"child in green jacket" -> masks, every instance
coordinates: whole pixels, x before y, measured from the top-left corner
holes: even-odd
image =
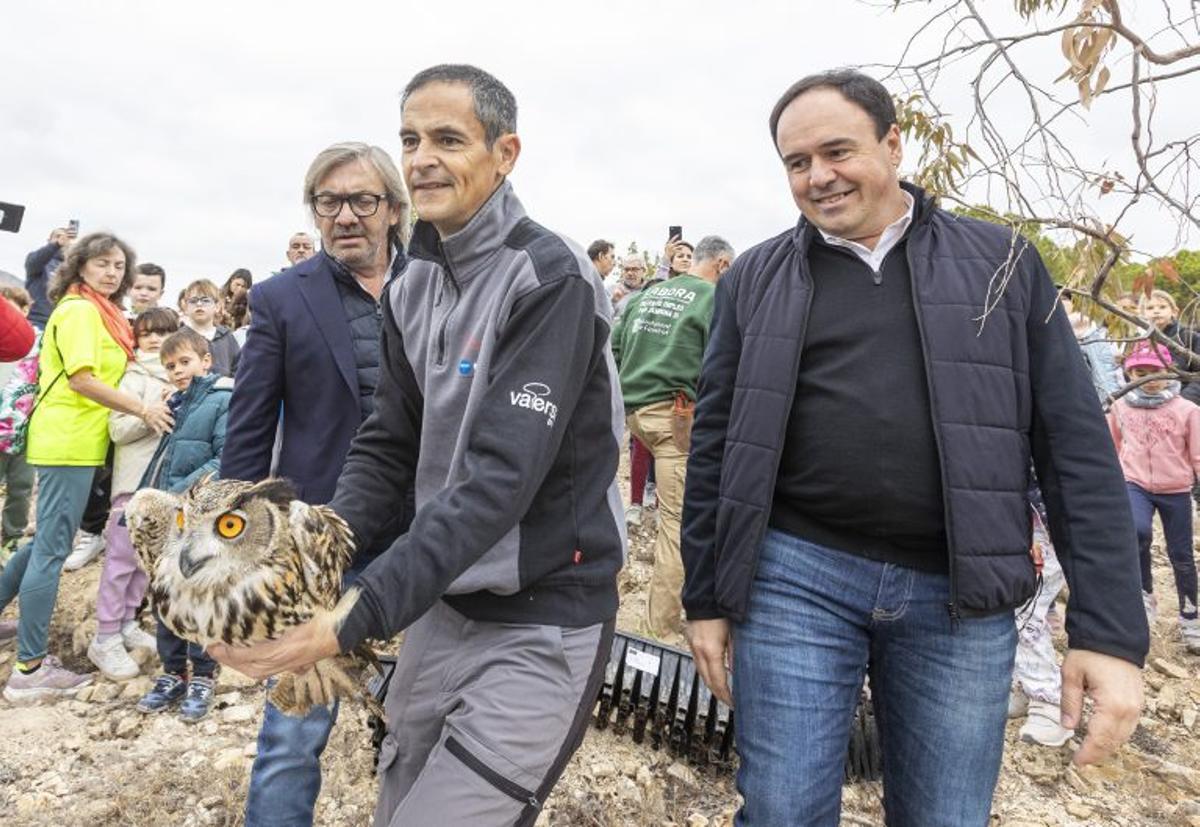
[[[174,430],[160,444],[143,480],[143,486],[181,493],[206,475],[217,475],[225,437],[227,414],[232,385],[230,379],[208,374],[213,364],[207,340],[193,330],[182,329],[167,338],[159,351],[169,379],[178,390],[167,402],[175,418]],[[211,710],[217,665],[199,645],[178,638],[159,621],[157,628],[157,649],[164,669],[152,689],[138,702],[137,709],[145,713],[160,712],[181,701],[180,714],[184,722],[197,722]],[[188,676],[189,660],[191,665],[190,680]]]

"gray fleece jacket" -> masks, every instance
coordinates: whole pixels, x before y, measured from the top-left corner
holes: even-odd
[[[616,576],[625,556],[624,522],[616,480],[623,407],[609,344],[611,307],[599,277],[581,248],[530,220],[506,181],[463,229],[442,241],[425,221],[416,224],[407,268],[385,295],[380,377],[373,411],[353,441],[331,505],[350,524],[359,547],[367,547],[415,486],[416,515],[409,530],[365,570],[357,582],[362,594],[338,634],[344,652],[366,638],[386,639],[408,626],[440,598],[471,619],[580,627],[611,619],[617,608]]]

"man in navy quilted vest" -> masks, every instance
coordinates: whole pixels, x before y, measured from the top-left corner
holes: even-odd
[[[1142,701],[1140,669],[1148,648],[1132,522],[1119,467],[1071,327],[1035,249],[1007,228],[943,212],[924,191],[899,180],[902,147],[892,98],[880,83],[856,71],[842,70],[806,77],[783,94],[769,120],[771,135],[801,215],[797,225],[743,254],[717,288],[710,340],[699,385],[683,513],[684,602],[692,648],[705,683],[737,710],[741,826],[838,824],[843,762],[855,703],[868,672],[883,752],[884,802],[888,825],[983,826],[987,821],[1002,758],[1009,687],[1017,637],[1012,611],[1037,591],[1026,493],[1031,459],[1045,497],[1052,536],[1069,583],[1068,652],[1063,667],[1062,725],[1078,725],[1085,694],[1095,703],[1076,763],[1093,763],[1120,747],[1136,725]]]

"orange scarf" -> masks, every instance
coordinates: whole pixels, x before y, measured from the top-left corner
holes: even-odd
[[[125,352],[128,359],[133,359],[135,340],[133,331],[121,308],[107,298],[84,283],[80,282],[70,286],[66,292],[70,295],[76,295],[92,303],[99,312],[107,332]]]

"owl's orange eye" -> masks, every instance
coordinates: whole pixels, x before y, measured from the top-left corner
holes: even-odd
[[[237,538],[243,531],[245,527],[245,522],[244,518],[237,514],[229,512],[218,517],[216,524],[216,529],[218,533],[222,538],[231,540]]]
[[[175,521],[178,529],[183,531],[185,523],[184,514],[182,509],[178,509],[176,515],[176,519]]]

